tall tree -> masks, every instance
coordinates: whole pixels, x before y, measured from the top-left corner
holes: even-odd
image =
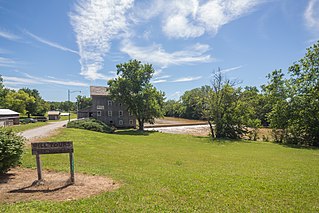
[[[44,101],[40,95],[40,93],[35,89],[23,88],[19,90],[26,92],[25,93],[29,94],[30,97],[34,97],[35,101],[33,102],[28,102],[26,105],[26,112],[29,118],[32,115],[44,115],[49,109],[49,104],[45,101]]]
[[[76,97],[78,108],[79,109],[83,109],[92,105],[92,98],[84,96],[79,95]]]
[[[233,87],[236,83],[225,78],[219,70],[218,72],[214,73],[213,78],[211,82],[212,86],[211,85],[212,91],[206,99],[206,105],[203,111],[203,115],[207,120],[210,126],[212,138],[230,138],[235,139],[241,137],[246,131],[245,127],[246,127],[250,118],[249,115],[249,109],[245,103],[240,99],[241,89]]]
[[[35,102],[35,98],[27,93],[21,90],[17,91],[19,92],[11,91],[9,91],[6,96],[5,99],[5,107],[23,114],[26,114],[26,108],[28,104],[31,104]]]
[[[158,90],[149,82],[154,72],[155,72],[151,64],[143,64],[137,60],[129,60],[131,61],[121,64],[117,64],[117,73],[118,77],[108,82],[110,89],[111,97],[115,100],[123,103],[127,106],[129,111],[134,114],[137,118],[139,126],[139,130],[144,130],[144,122],[154,122],[154,118],[163,116],[164,93]]]

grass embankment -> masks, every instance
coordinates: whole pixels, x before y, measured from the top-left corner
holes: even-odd
[[[52,141],[74,141],[75,151],[75,167],[77,172],[107,176],[121,182],[122,186],[119,190],[103,193],[97,196],[76,201],[59,202],[49,202],[37,201],[26,203],[4,204],[0,207],[0,211],[16,212],[21,211],[80,212],[124,212],[138,212],[142,211],[149,212],[230,212],[278,212],[282,211],[319,212],[319,150],[301,149],[290,148],[271,143],[255,142],[235,142],[211,143],[208,138],[156,133],[152,133],[144,135],[130,135],[130,132],[122,132],[118,134],[106,134],[74,129],[64,129],[61,134],[53,138]],[[43,168],[68,172],[68,155],[42,155]],[[35,168],[35,159],[29,148],[23,159],[23,166]]]
[[[47,125],[47,122],[37,122],[37,123],[21,124],[12,126],[4,127],[6,128],[14,130],[16,132],[20,132],[31,129],[39,127],[46,125]]]

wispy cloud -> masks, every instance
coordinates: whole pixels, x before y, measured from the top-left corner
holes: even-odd
[[[0,29],[0,37],[4,38],[9,40],[16,41],[20,39],[21,38],[15,35],[14,34],[2,29]]]
[[[167,80],[165,79],[160,79],[158,80],[153,80],[152,83],[154,84],[167,82]]]
[[[45,78],[37,77],[24,73],[25,76],[24,77],[4,76],[3,77],[5,86],[6,85],[24,85],[43,84],[53,84],[71,86],[80,86],[87,87],[88,85],[88,84],[80,82],[73,81],[57,80],[59,79]]]
[[[136,16],[140,19],[149,19],[162,14],[162,30],[167,36],[175,38],[185,38],[198,37],[206,33],[216,34],[221,27],[249,13],[250,12],[265,0],[210,0],[206,1],[194,0],[181,0],[177,1],[165,0],[157,0],[150,3],[148,1],[147,7],[151,9],[147,12],[139,8],[136,9]]]
[[[15,67],[17,65],[16,61],[10,58],[1,57],[0,55],[0,67]]]
[[[30,32],[26,31],[24,32],[31,37],[39,42],[40,42],[47,45],[64,51],[69,52],[76,54],[78,54],[78,52],[74,50],[70,49],[59,44],[48,40],[40,37]]]
[[[319,33],[319,0],[309,0],[307,7],[304,13],[304,17],[307,27],[312,31]]]
[[[72,13],[70,13],[71,24],[76,34],[77,42],[79,49],[81,69],[81,75],[92,80],[104,78],[106,77],[97,71],[102,70],[104,63],[104,57],[111,47],[110,43],[114,36],[119,36],[118,34],[126,32],[127,24],[125,13],[133,5],[133,0],[120,0],[116,1],[94,0],[90,1],[86,0],[79,0]]]
[[[176,65],[189,64],[209,62],[213,60],[209,54],[205,55],[206,52],[210,49],[209,45],[201,44],[197,44],[193,46],[183,50],[170,53],[165,51],[160,44],[155,44],[151,46],[143,47],[136,46],[129,41],[123,43],[121,51],[128,54],[132,58],[136,58],[136,59],[145,61],[145,62],[165,67],[169,65]]]
[[[183,93],[181,91],[177,91],[173,93],[166,97],[169,99],[171,99],[178,100]]]
[[[185,77],[174,80],[171,82],[187,82],[194,81],[198,80],[202,78],[202,76],[197,76],[195,77]]]
[[[225,73],[240,69],[243,67],[241,65],[239,66],[234,67],[221,70],[220,69],[220,73]]]

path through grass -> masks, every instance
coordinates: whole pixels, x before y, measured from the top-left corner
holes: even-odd
[[[64,129],[60,135],[51,139],[55,141],[73,140],[75,147],[75,160],[76,172],[108,176],[122,183],[122,187],[117,191],[104,193],[100,195],[86,199],[76,201],[60,202],[41,202],[37,201],[26,203],[6,204],[1,206],[0,210],[13,212],[22,211],[79,212],[98,212],[102,211],[111,212],[137,212],[141,211],[152,212],[223,212],[227,211],[234,212],[275,212],[286,211],[319,212],[319,150],[299,149],[290,148],[271,143],[253,142],[235,142],[211,143],[208,138],[156,133],[151,133],[144,135],[131,135],[129,131],[118,134],[106,134],[74,129]],[[43,157],[43,168],[61,171],[68,171],[68,155],[48,155]],[[31,154],[29,148],[23,159],[23,166],[35,168],[35,159]]]

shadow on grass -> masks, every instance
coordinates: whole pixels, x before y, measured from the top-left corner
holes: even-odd
[[[294,144],[285,144],[273,142],[275,143],[288,148],[301,149],[317,150],[319,150],[319,147],[313,146],[298,145]]]
[[[132,130],[118,130],[114,133],[112,134],[123,135],[139,136],[149,136],[149,135],[154,133],[158,131],[148,131]]]

